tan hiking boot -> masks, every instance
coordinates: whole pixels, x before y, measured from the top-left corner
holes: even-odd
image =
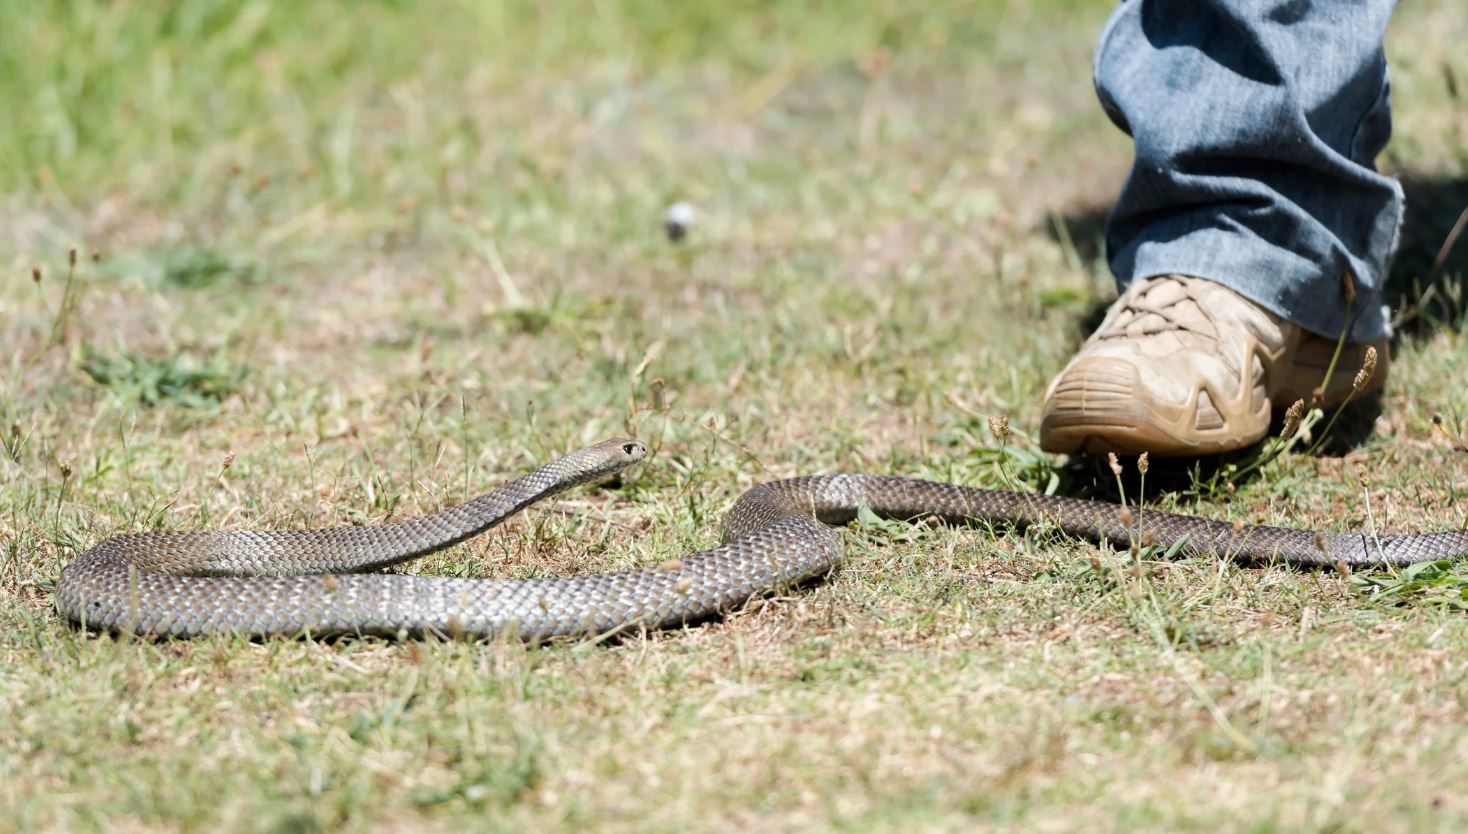
[[[1268,312],[1224,286],[1202,279],[1175,275],[1135,281],[1112,306],[1102,324],[1047,389],[1039,438],[1044,451],[1195,456],[1237,450],[1260,440],[1268,432],[1272,408],[1285,408],[1299,398],[1309,403],[1314,389],[1322,383],[1336,344]],[[1365,360],[1367,344],[1346,343],[1322,402],[1327,406],[1339,404],[1352,389],[1353,379]],[[1377,365],[1362,393],[1378,389],[1386,378],[1389,362],[1386,338],[1376,341]]]

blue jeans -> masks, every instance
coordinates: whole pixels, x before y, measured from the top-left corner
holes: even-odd
[[[1361,342],[1382,336],[1388,326],[1380,294],[1397,242],[1404,201],[1399,183],[1376,172],[1373,161],[1391,136],[1390,93],[1382,42],[1393,0],[1122,0],[1101,34],[1093,70],[1098,94],[1109,117],[1135,139],[1135,162],[1107,227],[1107,254],[1120,286],[1155,275],[1178,273],[1215,280],[1306,329],[1335,339],[1349,323],[1348,338]]]

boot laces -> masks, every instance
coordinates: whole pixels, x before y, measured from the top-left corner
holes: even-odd
[[[1149,280],[1138,291],[1125,293],[1120,300],[1120,308],[1105,331],[1098,334],[1101,339],[1123,338],[1139,334],[1135,327],[1140,324],[1140,336],[1179,331],[1192,333],[1215,342],[1219,340],[1215,328],[1203,326],[1202,321],[1211,322],[1206,307],[1195,298],[1187,283],[1175,276],[1160,276]],[[1180,292],[1165,301],[1152,301],[1151,297],[1165,283],[1177,284]],[[1189,303],[1197,312],[1185,308]]]

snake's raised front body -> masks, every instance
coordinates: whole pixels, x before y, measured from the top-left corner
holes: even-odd
[[[854,474],[801,477],[758,485],[741,496],[724,520],[722,545],[653,568],[583,576],[504,581],[367,573],[430,553],[482,532],[530,504],[578,484],[602,479],[643,458],[647,449],[634,440],[612,440],[579,450],[472,501],[421,518],[381,525],[294,531],[143,533],[112,538],[86,551],[63,569],[56,591],[56,607],[63,615],[87,627],[158,636],[185,636],[222,631],[253,636],[436,633],[451,636],[511,635],[530,640],[674,626],[725,613],[750,599],[822,576],[840,563],[841,536],[827,525],[847,523],[863,504],[882,517],[906,519],[933,515],[950,522],[981,521],[1019,526],[1045,524],[1074,535],[1126,547],[1129,543],[1183,544],[1182,552],[1253,562],[1274,561],[1304,565],[1401,565],[1468,553],[1468,531],[1382,536],[1328,533],[1233,524],[1082,499],[989,490],[897,477]]]

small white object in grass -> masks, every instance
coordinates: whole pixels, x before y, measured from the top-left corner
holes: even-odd
[[[668,238],[673,241],[681,241],[687,234],[696,221],[697,211],[693,205],[684,201],[679,201],[670,206],[666,211],[664,217],[664,225]]]

